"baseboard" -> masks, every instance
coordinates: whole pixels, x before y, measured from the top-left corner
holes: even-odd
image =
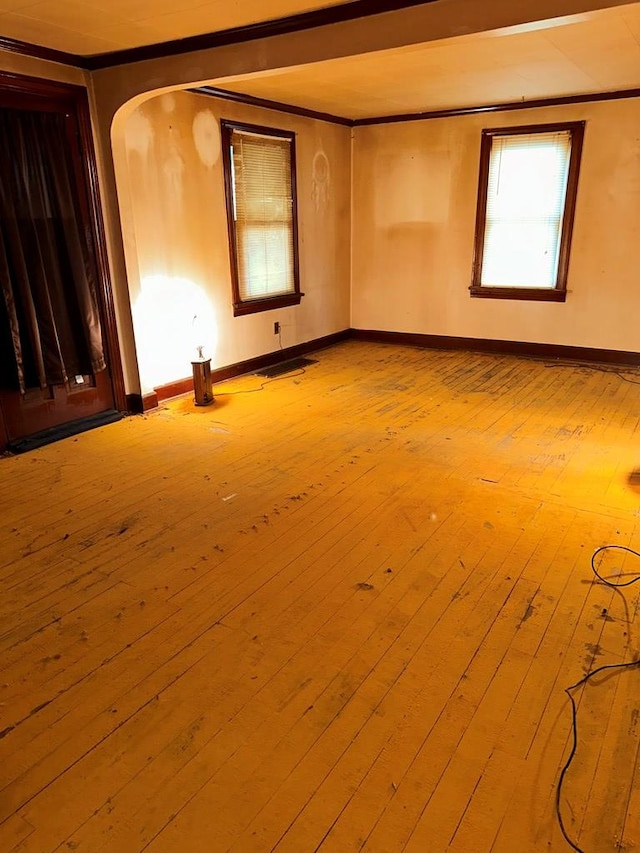
[[[636,352],[540,343],[436,335],[359,329],[351,329],[351,339],[362,341],[437,349],[464,350],[479,352],[515,355],[553,359],[594,362],[640,366],[640,353]]]
[[[351,329],[345,330],[293,346],[289,347],[226,366],[213,369],[211,373],[213,385],[244,374],[253,373],[261,369],[329,347],[351,338]],[[187,377],[159,386],[154,389],[156,404],[160,401],[193,392],[193,377]]]
[[[158,396],[155,391],[144,394],[142,397],[142,411],[145,412],[158,407],[159,401]]]
[[[154,394],[158,403],[164,400],[179,396],[188,393],[193,392],[193,377],[186,377],[160,386],[157,386],[154,390]]]
[[[158,406],[158,398],[155,392],[151,392],[146,394],[127,394],[126,397],[127,412],[134,414],[140,414]]]
[[[565,360],[640,366],[640,353],[625,351],[540,343],[462,337],[363,329],[345,329],[345,330],[290,347],[212,370],[212,380],[214,384],[242,375],[252,373],[267,367],[326,348],[350,339],[359,341],[410,346],[422,348],[459,350]],[[193,392],[193,377],[186,377],[157,387],[146,395],[127,395],[128,410],[132,412],[145,412],[156,407],[163,400]]]

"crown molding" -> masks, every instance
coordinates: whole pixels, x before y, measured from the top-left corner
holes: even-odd
[[[589,93],[567,96],[561,96],[475,106],[428,111],[358,119],[351,121],[354,127],[427,120],[528,109],[606,101],[640,97],[640,88],[624,89],[598,93]]]
[[[174,40],[152,45],[148,45],[84,57],[90,70],[97,70],[140,61],[169,57],[196,51],[216,48],[276,36],[289,34],[314,28],[352,21],[371,16],[434,3],[441,0],[352,0],[345,3],[280,18]]]
[[[255,97],[249,94],[205,86],[187,90],[193,93],[215,97],[252,106],[256,106],[350,127],[357,127],[428,120],[540,108],[558,106],[636,98],[640,97],[640,88],[614,90],[607,92],[545,98],[447,109],[358,119],[353,119],[317,111],[277,101]]]
[[[65,52],[7,37],[0,36],[0,49],[9,52],[79,68],[89,70],[89,59],[80,55]]]
[[[242,104],[274,110],[280,112],[351,127],[355,123],[348,118],[272,100],[210,86],[204,86],[187,90],[192,93],[218,98]]]

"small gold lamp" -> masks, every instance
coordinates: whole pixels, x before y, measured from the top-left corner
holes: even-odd
[[[212,390],[211,367],[211,359],[204,358],[202,346],[197,346],[198,358],[191,362],[192,366],[195,403],[196,406],[205,406],[214,402],[214,398]]]

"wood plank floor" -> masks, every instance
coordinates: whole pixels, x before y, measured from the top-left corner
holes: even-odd
[[[556,784],[571,742],[571,714],[564,690],[595,666],[640,658],[640,586],[614,590],[594,581],[589,556],[608,542],[639,548],[640,491],[628,477],[640,465],[639,376],[532,360],[347,342],[317,354],[318,364],[263,386],[259,377],[243,377],[219,387],[215,406],[197,409],[189,398],[22,456],[0,459],[0,788],[0,852],[163,853],[366,851],[373,853],[520,853],[568,850],[553,813]],[[640,671],[631,668],[578,690],[580,741],[561,804],[567,829],[584,853],[640,849]],[[601,570],[612,575],[640,570],[640,560],[608,552]]]

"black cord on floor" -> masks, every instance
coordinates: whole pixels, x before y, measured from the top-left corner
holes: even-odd
[[[299,368],[294,372],[289,372],[267,380],[258,387],[253,389],[234,391],[214,391],[214,397],[219,396],[231,396],[241,394],[255,393],[263,390],[268,385],[276,381],[287,378],[293,378],[296,376],[302,375],[306,373],[306,368]]]
[[[635,368],[631,367],[623,370],[617,367],[609,367],[605,365],[598,365],[590,363],[572,362],[552,362],[545,365],[547,368],[564,367],[568,367],[586,369],[599,372],[612,374],[625,381],[632,384],[636,384],[640,385],[640,375]],[[636,377],[636,379],[631,378],[625,374],[630,374]]]
[[[591,558],[591,567],[593,572],[600,581],[608,586],[616,588],[628,586],[640,581],[640,573],[635,573],[636,577],[624,582],[612,582],[601,576],[596,567],[595,560],[599,553],[609,550],[617,550],[632,554],[636,556],[640,557],[640,553],[626,546],[613,544],[602,546],[595,550]]]
[[[604,665],[590,672],[574,684],[564,690],[571,702],[572,714],[572,747],[569,755],[561,771],[556,791],[556,813],[561,832],[565,840],[576,853],[586,853],[568,835],[563,820],[561,810],[561,798],[563,782],[576,753],[578,741],[577,714],[577,707],[572,692],[583,685],[592,678],[605,671],[626,669],[640,666],[640,659],[625,663]],[[630,580],[623,582],[612,582],[603,577],[596,568],[595,561],[598,554],[608,550],[620,550],[640,557],[640,553],[628,547],[619,545],[604,545],[595,550],[591,558],[591,567],[598,580],[610,587],[624,587],[640,581],[640,574]]]

